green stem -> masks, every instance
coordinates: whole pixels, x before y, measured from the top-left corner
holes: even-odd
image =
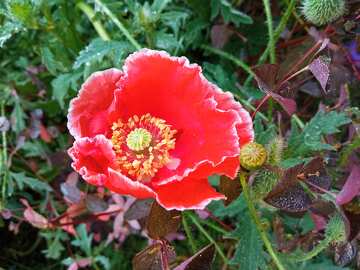
[[[272,17],[270,4],[269,0],[263,0],[263,4],[265,9],[267,23],[269,38],[268,45],[270,56],[270,63],[273,64],[276,62],[275,46],[274,33],[273,26],[273,22]]]
[[[211,228],[215,231],[216,231],[222,234],[228,234],[228,231],[227,231],[219,226],[211,222],[211,221],[200,219],[200,222],[204,224],[205,225],[206,225]]]
[[[311,259],[327,248],[332,241],[332,239],[327,239],[325,238],[310,251],[306,253],[302,253],[290,256],[290,260],[294,261],[295,262],[301,262],[306,261]]]
[[[129,32],[125,27],[120,21],[105,4],[100,0],[94,0],[97,5],[101,7],[105,14],[107,14],[109,17],[124,35],[134,47],[138,50],[142,49],[141,48],[140,44],[133,38]]]
[[[215,248],[223,260],[225,264],[228,264],[228,260],[227,258],[219,246],[216,242],[208,233],[204,228],[193,214],[189,213],[187,213],[188,216],[194,224],[205,237],[213,244],[214,244]]]
[[[285,269],[280,260],[273,249],[271,244],[267,236],[266,232],[265,232],[257,214],[256,211],[255,207],[251,199],[250,195],[249,190],[244,172],[240,172],[240,180],[243,190],[245,199],[247,203],[250,214],[263,241],[266,248],[273,260],[279,270],[285,270]]]
[[[186,217],[184,214],[182,217],[182,223],[188,240],[193,253],[195,253],[197,249],[191,233],[190,228],[187,222]]]
[[[203,49],[218,55],[226,59],[231,61],[235,64],[240,67],[250,75],[252,76],[256,75],[254,73],[248,65],[244,62],[240,60],[234,56],[228,53],[218,49],[211,47],[207,45],[202,45],[201,48],[203,48]]]
[[[94,27],[99,36],[105,41],[107,41],[111,40],[111,39],[106,30],[103,26],[101,22],[95,19],[95,15],[96,15],[94,11],[90,6],[83,2],[79,2],[76,6],[86,15]]]
[[[292,117],[301,129],[303,129],[305,126],[302,120],[295,114],[293,114]]]
[[[7,167],[7,162],[8,158],[7,153],[7,143],[6,130],[2,131],[2,157],[1,170],[1,174],[3,178],[2,187],[2,199],[4,203],[6,199],[6,190],[8,173],[7,172],[8,168]],[[4,117],[5,117],[5,105],[3,101],[1,104],[1,116]]]
[[[280,37],[281,34],[284,30],[291,15],[293,10],[294,10],[296,2],[296,0],[291,0],[291,1],[286,10],[280,21],[279,25],[276,28],[274,34],[274,44],[276,44],[276,43]],[[263,64],[267,58],[270,51],[269,43],[267,47],[259,59],[257,64]],[[250,85],[251,82],[254,76],[253,75],[249,75],[244,84],[246,86]]]

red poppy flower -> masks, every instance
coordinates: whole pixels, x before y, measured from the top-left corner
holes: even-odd
[[[172,57],[163,52],[144,49],[129,56],[124,65],[123,71],[111,69],[95,73],[84,83],[77,98],[71,101],[68,117],[68,128],[75,139],[74,146],[68,151],[73,161],[72,166],[90,184],[106,187],[116,193],[130,195],[139,198],[154,198],[166,209],[202,209],[212,200],[224,199],[224,195],[219,193],[209,185],[207,177],[213,174],[226,175],[231,178],[235,177],[239,168],[238,158],[241,145],[253,140],[252,122],[249,115],[230,93],[225,93],[204,78],[198,65],[192,64],[184,57]]]

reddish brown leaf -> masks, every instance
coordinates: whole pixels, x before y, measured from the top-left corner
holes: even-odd
[[[148,231],[149,236],[154,239],[159,239],[163,238],[170,233],[176,232],[179,227],[181,219],[181,212],[174,210],[168,211],[155,202],[153,202],[150,212],[148,217],[146,226]]]
[[[226,200],[224,202],[225,205],[228,205],[233,201],[240,195],[241,191],[241,186],[240,181],[234,180],[231,179],[225,176],[221,176],[220,180],[219,191],[226,196]]]
[[[133,270],[165,270],[170,268],[165,268],[162,266],[168,267],[168,264],[173,261],[176,257],[173,247],[167,244],[166,242],[162,241],[147,247],[142,251],[135,255],[132,262],[133,266]]]
[[[210,270],[214,259],[215,252],[215,248],[213,244],[210,244],[202,249],[194,255],[182,263],[173,270]]]

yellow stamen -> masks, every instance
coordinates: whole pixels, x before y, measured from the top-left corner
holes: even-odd
[[[127,124],[119,120],[113,123],[112,128],[112,135],[111,139],[116,156],[117,163],[121,172],[132,176],[134,180],[149,181],[155,175],[158,170],[170,162],[170,155],[169,151],[175,148],[175,135],[177,131],[173,129],[162,119],[154,117],[149,114],[147,114],[140,116],[135,115],[127,120]]]

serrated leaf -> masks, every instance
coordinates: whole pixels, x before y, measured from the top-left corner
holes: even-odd
[[[54,53],[51,51],[49,47],[42,47],[41,49],[40,47],[41,59],[42,63],[45,65],[48,70],[52,75],[56,75],[60,72],[64,72],[67,70],[66,69],[62,62],[57,60],[55,57]]]
[[[292,133],[290,137],[289,146],[285,153],[286,158],[306,157],[314,152],[324,150],[332,150],[333,148],[331,145],[327,144],[322,141],[322,136],[331,134],[339,132],[338,126],[339,127],[350,122],[351,120],[345,113],[341,112],[332,111],[327,113],[320,110],[305,126],[304,130],[301,133],[295,128],[292,129]],[[295,125],[294,123],[291,124]]]
[[[263,253],[263,248],[261,239],[255,225],[252,220],[247,210],[246,211],[236,228],[231,234],[232,237],[240,238],[234,255],[230,262],[233,264],[238,264],[242,270],[250,270],[259,269],[267,264]]]
[[[31,177],[26,176],[24,172],[18,173],[10,172],[10,175],[15,181],[20,190],[23,190],[25,186],[27,186],[32,189],[39,192],[46,191],[50,192],[52,189],[48,184]]]
[[[124,57],[130,48],[126,42],[116,41],[105,41],[98,38],[91,41],[89,45],[83,50],[79,54],[73,66],[74,69],[76,69],[83,65],[88,65],[92,62],[97,61],[101,61],[104,57],[113,53],[116,58],[120,59]]]
[[[211,19],[213,19],[220,13],[221,13],[223,17],[225,22],[227,23],[231,22],[238,26],[241,24],[252,24],[253,22],[252,18],[244,13],[236,9],[226,0],[212,0],[211,3]]]
[[[81,247],[80,248],[86,255],[90,257],[91,255],[91,245],[93,237],[93,235],[87,233],[86,225],[85,224],[81,224],[77,227],[76,232],[77,232],[76,239],[71,242],[71,244],[77,247]]]
[[[26,116],[19,100],[19,98],[16,98],[15,101],[15,105],[13,110],[11,114],[11,127],[14,132],[19,133],[23,130],[25,129],[25,120]]]
[[[9,21],[7,21],[1,26],[0,33],[0,48],[4,46],[4,45],[12,36],[20,31],[21,31],[21,26],[17,23]]]
[[[69,73],[63,74],[54,79],[51,83],[53,89],[52,96],[59,104],[62,109],[65,107],[64,100],[64,99],[68,93],[69,89],[76,89],[77,85],[77,82],[83,74],[80,72],[75,72],[77,73]]]

